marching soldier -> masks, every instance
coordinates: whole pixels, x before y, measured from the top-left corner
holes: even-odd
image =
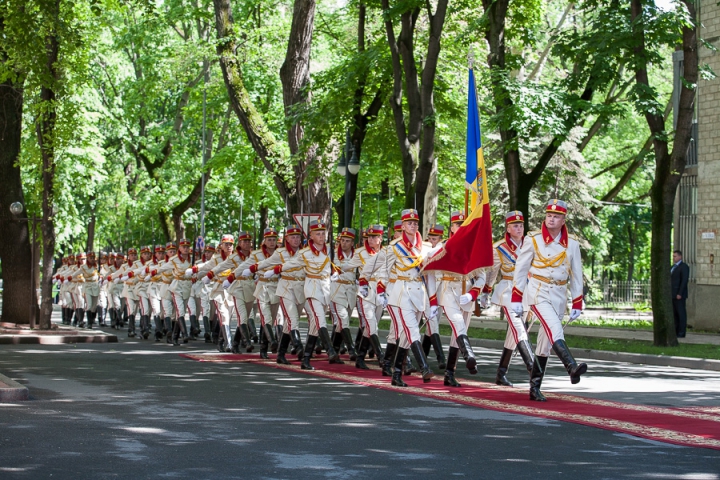
[[[394,353],[389,344],[384,357],[380,344],[378,333],[378,324],[383,310],[387,305],[387,296],[385,291],[387,282],[386,255],[387,251],[382,247],[383,225],[370,225],[367,230],[367,238],[362,246],[356,249],[351,257],[340,264],[341,269],[346,272],[354,272],[355,269],[359,269],[359,287],[357,291],[357,308],[362,330],[362,338],[357,353],[356,368],[363,369],[369,369],[365,363],[365,356],[371,347],[375,350],[380,364]],[[349,274],[343,274],[344,278]]]
[[[583,305],[583,283],[581,257],[579,244],[575,237],[570,235],[565,224],[567,212],[567,203],[561,200],[555,199],[549,201],[546,207],[546,216],[540,231],[530,232],[526,237],[516,262],[511,303],[512,311],[521,318],[523,314],[523,298],[530,309],[530,312],[538,318],[542,327],[538,335],[535,360],[530,379],[530,400],[547,401],[540,389],[549,354],[552,349],[563,363],[570,377],[572,384],[576,384],[587,370],[587,364],[576,362],[565,342],[562,323],[562,319],[566,311],[568,289],[572,299],[572,309],[569,317],[571,322],[581,316]]]
[[[162,244],[154,245],[154,251],[153,258],[147,267],[145,279],[150,282],[147,288],[147,297],[149,301],[155,327],[155,341],[158,342],[162,340],[163,335],[163,321],[161,303],[161,299],[162,275],[157,275],[153,276],[149,274],[148,270],[157,270],[165,260],[165,248]]]
[[[246,352],[252,352],[254,348],[248,324],[250,316],[252,312],[255,300],[254,296],[255,284],[253,276],[243,277],[235,277],[233,272],[222,285],[227,289],[237,318],[237,325],[233,340],[233,352],[238,353],[241,346],[246,349]],[[238,242],[235,254],[232,259],[236,268],[248,260],[252,251],[252,236],[250,232],[246,231],[240,231],[238,237]]]
[[[329,304],[330,287],[331,275],[335,281],[340,276],[333,272],[333,267],[327,254],[326,235],[327,226],[321,221],[313,220],[309,226],[309,237],[308,246],[282,265],[278,265],[264,274],[266,278],[274,273],[279,274],[286,270],[293,270],[299,267],[303,269],[305,274],[304,291],[306,300],[305,309],[308,316],[308,336],[304,351],[301,368],[307,370],[313,370],[310,359],[318,338],[322,337],[323,342],[327,347],[327,351],[330,363],[342,363],[330,340],[327,328],[325,314]]]
[[[135,278],[135,282],[134,293],[137,299],[140,316],[140,335],[145,339],[149,338],[150,330],[150,302],[148,296],[147,290],[152,280],[152,278],[146,280],[148,264],[151,260],[153,255],[153,246],[141,246],[140,259],[137,263],[137,267],[127,273],[128,278]]]
[[[439,369],[445,369],[447,365],[439,333],[439,324],[440,314],[433,317],[426,315],[427,319],[426,331],[423,336],[422,345],[424,354],[428,357],[431,345],[435,353]],[[442,240],[444,233],[444,226],[437,224],[431,226],[428,232],[428,241],[432,250],[442,245]],[[444,277],[440,277],[436,276],[436,282],[442,281]],[[440,285],[436,283],[436,288],[440,291]]]
[[[166,243],[165,248],[165,261],[158,265],[157,274],[152,276],[160,275],[162,284],[159,291],[163,313],[164,333],[166,336],[166,343],[172,343],[172,334],[176,320],[177,314],[173,301],[170,289],[174,279],[173,274],[173,269],[169,268],[161,271],[161,268],[172,258],[176,256],[177,252],[177,244],[172,241]]]
[[[331,283],[330,308],[335,327],[333,331],[332,339],[334,348],[337,352],[343,343],[348,350],[351,361],[357,361],[357,354],[354,348],[353,341],[349,327],[352,313],[356,306],[358,289],[356,285],[354,271],[345,271],[344,267],[351,262],[355,254],[353,247],[355,241],[356,233],[354,229],[346,227],[342,229],[338,237],[338,245],[335,260],[335,264],[341,271],[338,279]],[[364,231],[365,236],[369,234],[370,227]]]
[[[421,316],[427,311],[430,318],[438,314],[438,308],[435,288],[434,275],[428,276],[426,286],[421,272],[421,268],[431,249],[423,243],[418,231],[419,219],[417,211],[413,209],[407,209],[402,211],[402,236],[391,243],[387,258],[387,271],[395,269],[397,273],[395,284],[389,290],[388,309],[397,333],[397,350],[392,382],[393,386],[408,386],[402,381],[403,365],[409,349],[411,349],[420,369],[424,382],[429,382],[433,375],[429,367],[420,342],[419,323]]]
[[[222,340],[218,342],[218,350],[222,352],[230,352],[232,340],[230,325],[232,313],[227,292],[221,285],[231,273],[230,268],[224,268],[216,273],[214,271],[218,266],[230,258],[232,254],[234,243],[234,236],[227,234],[221,236],[221,241],[219,247],[219,251],[206,262],[200,265],[188,268],[185,274],[188,278],[194,273],[201,279],[202,283],[209,286],[212,284],[209,296],[215,307],[219,329],[222,336]]]
[[[108,302],[107,288],[106,287],[105,278],[108,274],[109,258],[106,252],[100,252],[99,275],[99,293],[97,311],[98,324],[101,328],[106,326],[105,321],[107,312]]]
[[[87,252],[87,261],[80,268],[80,274],[83,278],[83,292],[86,308],[87,324],[87,328],[92,329],[97,313],[97,307],[100,290],[99,283],[99,275],[98,266],[94,252]]]
[[[204,335],[205,343],[212,343],[211,331],[212,331],[209,320],[210,316],[210,293],[213,287],[212,283],[208,284],[198,280],[197,275],[192,275],[191,297],[188,303],[188,307],[190,314],[190,334],[192,339],[196,339],[200,332],[199,317],[204,318],[204,325],[205,333]],[[214,244],[210,243],[205,245],[205,247],[202,252],[196,251],[197,258],[194,265],[199,267],[209,261],[214,256],[216,249]]]
[[[279,307],[279,300],[276,293],[278,278],[272,273],[266,276],[266,272],[273,272],[272,267],[267,270],[257,268],[257,264],[273,255],[277,247],[278,233],[276,229],[269,227],[263,232],[263,241],[259,249],[252,252],[246,261],[237,268],[233,273],[235,277],[251,277],[257,273],[258,279],[254,293],[257,309],[261,319],[260,334],[261,351],[267,351],[269,343],[272,353],[277,353],[278,344],[273,332],[273,320],[278,313]],[[256,332],[252,319],[248,318],[249,333],[254,336]],[[270,327],[265,329],[266,323]]]
[[[493,245],[494,263],[487,277],[487,282],[483,289],[481,304],[485,307],[487,303],[487,298],[494,284],[494,292],[491,300],[493,304],[498,305],[509,326],[506,337],[496,376],[496,385],[512,386],[506,375],[514,351],[517,347],[529,373],[532,373],[534,359],[526,328],[521,318],[517,317],[511,310],[511,298],[514,279],[515,266],[518,254],[523,245],[524,233],[524,220],[523,213],[519,211],[511,211],[506,214],[506,232],[504,238]]]
[[[120,329],[122,326],[122,315],[121,288],[117,283],[113,281],[114,276],[122,267],[125,262],[124,255],[120,253],[120,254],[111,253],[110,258],[112,261],[108,268],[108,274],[105,279],[105,284],[108,292],[109,302],[111,306],[110,311],[110,316],[111,322],[110,327],[114,329]]]
[[[135,320],[135,316],[138,310],[138,299],[134,292],[137,281],[136,277],[131,278],[128,274],[141,266],[140,262],[137,257],[137,250],[131,247],[128,251],[128,260],[118,272],[114,275],[114,279],[124,284],[121,295],[125,300],[128,316],[128,337],[136,337]]]
[[[60,299],[62,318],[62,324],[67,325],[71,324],[72,313],[72,300],[67,291],[67,285],[65,282],[65,276],[69,274],[70,270],[69,263],[69,257],[62,258],[62,265],[56,272],[54,279],[59,288],[58,294]]]
[[[180,346],[179,339],[181,335],[184,343],[188,343],[188,333],[184,315],[187,309],[187,303],[189,299],[191,284],[190,278],[186,276],[186,270],[191,267],[190,261],[189,250],[191,244],[189,240],[182,238],[178,243],[178,253],[170,258],[163,264],[149,272],[151,276],[163,274],[171,273],[173,280],[168,289],[170,293],[175,311],[176,321],[172,331],[172,342],[174,346]]]
[[[284,240],[285,246],[276,249],[271,257],[260,262],[249,270],[254,271],[274,272],[276,266],[282,267],[282,271],[277,284],[276,293],[284,320],[284,324],[278,349],[277,364],[290,364],[285,355],[292,340],[296,352],[302,349],[299,330],[299,321],[300,313],[306,300],[304,288],[305,274],[304,269],[300,266],[293,268],[285,268],[284,265],[299,254],[302,240],[302,230],[296,225],[291,225],[286,228]],[[260,350],[260,357],[268,359],[266,346]]]
[[[73,321],[73,326],[77,326],[84,329],[85,325],[84,319],[85,313],[85,302],[83,285],[85,281],[84,277],[82,273],[82,268],[85,264],[86,260],[86,254],[82,252],[75,256],[75,264],[66,278],[66,280],[70,282],[69,289],[72,295],[75,314]]]

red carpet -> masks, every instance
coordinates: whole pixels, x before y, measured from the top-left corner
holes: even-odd
[[[441,376],[437,375],[430,383],[424,384],[417,374],[403,378],[409,387],[403,388],[391,386],[389,377],[381,377],[378,366],[369,363],[371,370],[367,371],[356,369],[353,362],[346,361],[345,365],[332,365],[327,362],[325,354],[313,360],[314,371],[302,370],[294,355],[286,357],[294,364],[289,366],[275,364],[275,354],[268,360],[261,360],[257,354],[210,354],[182,354],[181,356],[197,361],[226,363],[239,362],[248,362],[377,388],[443,400],[499,411],[563,421],[610,430],[658,441],[693,447],[702,447],[720,450],[720,407],[668,408],[647,406],[600,400],[563,394],[546,393],[547,403],[530,402],[527,389],[499,387],[485,382],[461,380],[463,387],[457,388],[444,387]]]

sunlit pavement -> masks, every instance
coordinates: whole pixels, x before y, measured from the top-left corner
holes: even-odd
[[[30,402],[0,405],[0,478],[309,478],[375,478],[410,477],[527,478],[539,473],[551,478],[653,478],[720,479],[720,451],[675,446],[584,426],[492,411],[324,379],[253,364],[200,363],[179,357],[177,353],[209,351],[203,342],[193,342],[180,348],[121,336],[117,344],[0,347],[0,372],[30,387]],[[589,360],[589,374],[573,387],[557,359],[551,359],[543,390],[651,405],[686,407],[720,405],[720,373]],[[468,376],[461,361],[458,367],[460,377],[486,381],[493,380],[499,351],[479,349],[480,374]],[[518,357],[514,358],[509,375],[518,388],[527,389],[527,377]]]

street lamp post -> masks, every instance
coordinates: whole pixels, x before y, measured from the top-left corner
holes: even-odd
[[[337,173],[345,178],[344,213],[343,226],[347,227],[351,226],[352,213],[350,207],[350,193],[351,187],[350,178],[350,174],[357,175],[361,167],[357,154],[350,138],[349,130],[346,135],[346,143],[336,168]]]
[[[30,289],[31,296],[30,307],[30,328],[34,329],[36,325],[36,316],[37,300],[32,298],[36,295],[35,280],[35,274],[34,276],[35,266],[34,252],[35,246],[35,234],[37,222],[41,220],[34,215],[30,218],[22,218],[18,216],[23,212],[24,208],[23,204],[20,202],[13,202],[10,206],[10,211],[14,216],[16,221],[23,222],[27,222],[30,227],[32,223],[31,250]]]

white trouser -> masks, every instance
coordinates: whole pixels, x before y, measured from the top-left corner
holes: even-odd
[[[376,335],[378,332],[378,324],[382,314],[383,308],[381,305],[376,305],[361,298],[358,298],[357,307],[361,325],[364,329],[363,336],[370,338],[371,335]]]
[[[471,316],[471,312],[467,312],[461,309],[457,303],[451,303],[447,305],[442,305],[442,309],[448,320],[452,330],[450,346],[453,347],[458,347],[457,338],[460,335],[467,335],[467,329],[469,325]]]
[[[318,336],[321,328],[327,328],[326,318],[325,315],[326,307],[318,300],[314,298],[307,298],[305,304],[305,309],[308,316],[308,336]]]
[[[280,303],[279,303],[283,318],[285,319],[283,327],[283,332],[288,334],[292,330],[299,330],[299,322],[300,312],[303,306],[302,304],[298,305],[293,301],[280,296]]]
[[[260,316],[261,328],[266,324],[274,325],[274,320],[278,313],[279,307],[279,303],[270,304],[266,302],[262,302],[258,300],[256,303],[257,310]]]
[[[173,306],[175,310],[176,320],[184,316],[187,308],[187,299],[183,298],[182,294],[174,292],[170,292],[171,297]]]
[[[136,299],[129,297],[131,296],[126,296],[125,298],[124,296],[126,303],[128,312],[128,316],[135,315],[138,309],[138,303]]]
[[[98,306],[99,306],[103,308],[107,308],[108,304],[108,299],[107,292],[103,289],[101,289],[99,294],[98,301]]]
[[[253,302],[244,302],[243,298],[237,299],[239,298],[231,295],[231,298],[238,324],[239,325],[247,324],[248,318],[251,311],[253,307]]]
[[[397,344],[399,348],[409,349],[411,344],[416,341],[420,341],[419,322],[423,312],[409,309],[405,309],[394,306],[388,306],[388,310],[392,312],[390,317],[394,317],[398,334],[397,337]]]
[[[530,306],[532,314],[536,316],[540,322],[542,327],[539,332],[535,351],[536,355],[545,357],[549,356],[553,344],[559,340],[564,340],[564,334],[561,320],[562,316],[558,315],[551,303],[542,303]]]
[[[350,307],[331,302],[330,305],[330,309],[334,327],[337,332],[342,332],[342,329],[349,328],[350,324],[350,320],[351,312]],[[358,305],[358,309],[360,308]]]
[[[114,292],[110,294],[110,298],[109,299],[111,303],[110,307],[115,309],[116,311],[120,311],[121,307],[121,298],[119,294],[115,292]]]
[[[501,306],[501,310],[508,322],[509,326],[504,344],[504,348],[514,350],[519,342],[524,340],[528,340],[528,337],[522,317],[518,317],[506,306]]]
[[[148,296],[138,295],[138,299],[140,314],[142,316],[149,316],[151,312],[150,303]]]

